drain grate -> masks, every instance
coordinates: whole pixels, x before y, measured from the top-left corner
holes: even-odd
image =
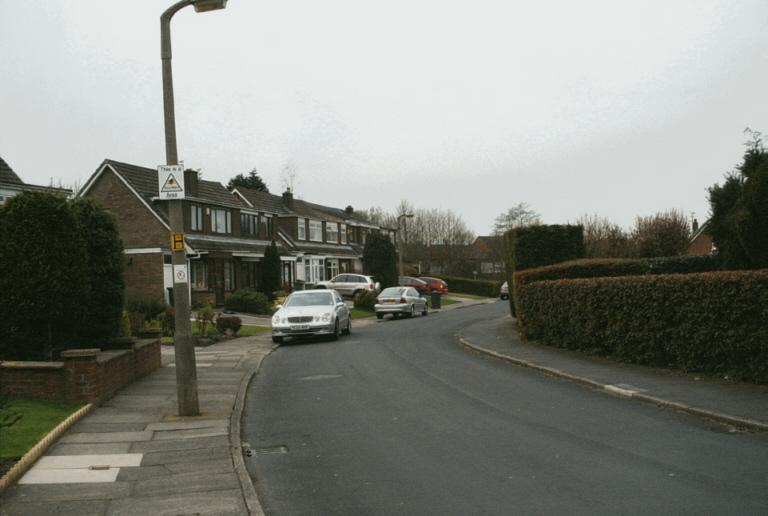
[[[283,445],[279,445],[275,446],[253,448],[245,448],[244,452],[247,457],[252,457],[258,454],[287,454],[289,450],[287,446]]]

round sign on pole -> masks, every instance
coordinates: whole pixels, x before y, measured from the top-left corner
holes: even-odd
[[[187,267],[184,263],[183,265],[174,265],[173,268],[174,279],[174,283],[187,283]]]

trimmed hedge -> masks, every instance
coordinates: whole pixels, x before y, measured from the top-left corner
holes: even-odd
[[[226,309],[239,312],[259,314],[270,314],[270,303],[268,297],[263,293],[250,288],[244,288],[236,291],[225,298],[224,305]]]
[[[634,259],[594,259],[574,260],[557,264],[514,272],[513,277],[514,286],[512,299],[519,309],[519,298],[517,294],[519,287],[537,281],[567,279],[669,274],[683,274],[718,271],[721,267],[721,262],[716,256],[679,256],[677,257]]]
[[[519,322],[523,336],[552,345],[606,355],[629,362],[713,373],[726,373],[738,378],[768,384],[768,270],[663,275],[630,276],[610,278],[568,279],[534,282],[520,286]]]
[[[441,277],[448,284],[449,292],[465,293],[489,297],[498,297],[501,282],[490,280],[476,280],[467,278],[451,277]]]
[[[505,234],[505,240],[507,251],[509,255],[508,264],[510,272],[553,264],[569,260],[584,258],[585,252],[583,234],[583,225],[537,225],[517,228],[511,230]]]

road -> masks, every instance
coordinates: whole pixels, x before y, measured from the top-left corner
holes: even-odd
[[[508,303],[494,303],[406,320],[387,320],[361,328],[337,342],[314,342],[283,346],[267,358],[249,390],[243,424],[243,439],[257,452],[246,461],[267,514],[281,515],[320,514],[360,515],[373,514],[768,514],[768,435],[733,431],[698,418],[593,391],[585,387],[466,352],[456,343],[455,334],[468,324],[505,315]]]

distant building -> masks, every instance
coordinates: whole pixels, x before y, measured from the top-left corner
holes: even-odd
[[[686,253],[688,255],[707,255],[712,254],[715,249],[711,235],[708,234],[708,229],[710,222],[709,220],[705,221],[701,226],[698,225],[698,221],[694,219],[692,230],[693,230],[693,234],[690,240]]]
[[[0,156],[0,205],[4,204],[6,200],[24,191],[38,191],[58,193],[69,197],[72,193],[72,190],[61,188],[55,188],[51,186],[41,186],[24,183],[8,164]]]

